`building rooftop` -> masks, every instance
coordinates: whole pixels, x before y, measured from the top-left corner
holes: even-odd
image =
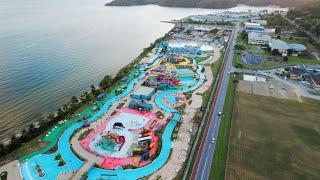
[[[307,48],[302,44],[297,44],[293,43],[295,44],[288,44],[290,50],[291,49],[295,51],[305,51]]]
[[[284,50],[288,50],[289,48],[289,47],[286,42],[278,39],[272,39],[272,40],[269,44],[269,45],[273,51],[273,49]]]
[[[245,22],[245,27],[252,26],[258,26],[259,28],[260,24],[258,23],[253,23],[247,22],[246,24]]]
[[[135,90],[133,94],[138,95],[143,95],[147,96],[153,93],[155,90],[154,88],[143,86],[138,87],[136,90]]]
[[[248,38],[250,39],[261,40],[270,42],[272,38],[271,37],[271,36],[261,33],[251,32],[248,33]]]

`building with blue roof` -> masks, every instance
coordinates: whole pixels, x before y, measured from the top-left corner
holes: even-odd
[[[264,32],[265,30],[265,28],[258,23],[245,23],[245,31],[250,32]]]
[[[142,100],[143,101],[139,101],[135,99],[132,99],[129,103],[129,108],[138,110],[147,111],[151,111],[153,107],[152,108],[152,104],[147,103]]]
[[[131,96],[131,98],[139,100],[150,100],[153,94],[155,94],[156,91],[155,88],[148,87],[144,86],[141,86],[135,90]]]
[[[292,44],[288,44],[289,48],[290,49],[295,53],[300,53],[308,49],[302,44],[298,44],[294,43]]]

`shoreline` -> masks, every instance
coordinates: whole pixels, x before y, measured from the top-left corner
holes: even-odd
[[[167,37],[167,32],[165,35],[160,37],[153,41],[150,45],[143,49],[141,53],[131,61],[131,62],[120,69],[113,75],[111,79],[113,83],[111,86],[104,90],[99,94],[106,94],[110,93],[118,83],[120,83],[121,79],[127,75],[133,70],[135,65],[137,64],[150,53],[159,42]],[[58,122],[57,122],[49,126],[45,130],[41,130],[39,134],[23,143],[23,144],[27,143],[28,145],[32,140],[37,139],[42,140],[50,129],[56,126]],[[34,154],[40,154],[45,152],[53,148],[57,141],[47,140],[49,141],[43,140],[43,142],[49,142],[46,146],[38,149]],[[58,113],[59,109],[63,108],[67,104],[62,105],[55,111],[50,113],[49,112],[47,116],[39,118],[42,120],[35,121],[30,125],[38,124],[42,121],[47,119],[50,115]],[[91,106],[95,106],[95,102],[97,97],[95,98],[79,107],[78,106],[78,110],[81,111],[84,109],[90,108]],[[79,113],[75,112],[67,117],[68,121],[77,121]],[[11,142],[11,139],[7,137],[0,141],[4,146],[10,146]],[[0,159],[0,165],[6,164],[6,157],[18,150],[16,149]],[[23,135],[23,130],[21,130],[17,133],[16,131],[12,136],[18,138]],[[30,153],[26,153],[25,155],[21,155],[15,159],[23,160],[31,157],[30,156],[24,157]],[[81,95],[77,96],[77,98],[81,98],[84,95],[90,91],[88,90]],[[61,118],[59,122],[63,120],[66,118]],[[24,129],[30,128],[28,125]],[[35,129],[41,129],[40,126]],[[104,80],[102,79],[98,83],[102,81]],[[110,76],[109,74],[105,76]],[[59,138],[60,135],[56,137]],[[100,89],[102,88],[97,88]]]

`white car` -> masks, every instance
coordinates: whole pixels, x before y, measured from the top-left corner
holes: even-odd
[[[222,112],[220,110],[218,113],[218,116],[221,116],[222,114]]]
[[[215,143],[215,138],[212,138],[212,141],[210,142]]]

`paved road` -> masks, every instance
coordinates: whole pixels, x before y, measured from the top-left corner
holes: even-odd
[[[239,26],[237,25],[231,34],[224,59],[225,64],[221,71],[221,75],[217,85],[217,92],[213,100],[213,104],[205,131],[201,141],[200,148],[197,154],[196,161],[194,166],[192,170],[192,174],[191,179],[202,180],[209,179],[210,169],[212,162],[216,143],[212,143],[213,138],[217,139],[221,118],[218,114],[218,112],[223,110],[224,103],[226,95],[229,77],[228,71],[230,71],[232,66],[232,62],[234,51],[233,47],[234,47]]]

